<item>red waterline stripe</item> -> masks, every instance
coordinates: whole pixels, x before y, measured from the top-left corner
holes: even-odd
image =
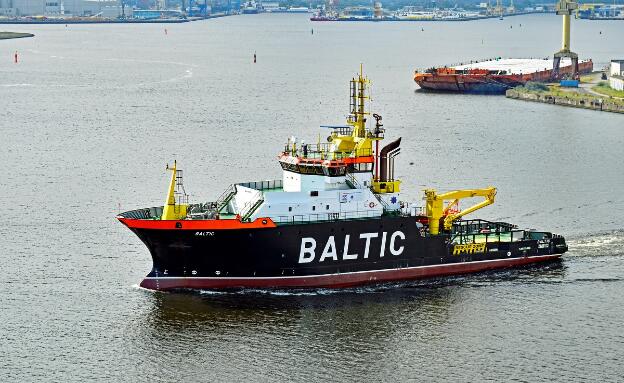
[[[141,283],[141,287],[156,290],[166,290],[179,288],[200,289],[245,288],[312,288],[317,287],[332,288],[349,287],[373,283],[418,279],[478,272],[524,265],[552,260],[560,257],[560,254],[483,261],[466,262],[442,265],[434,265],[382,270],[305,276],[251,277],[146,277]]]

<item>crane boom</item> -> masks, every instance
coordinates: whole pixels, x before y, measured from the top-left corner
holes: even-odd
[[[429,233],[435,235],[439,234],[440,228],[440,220],[444,217],[443,230],[450,230],[454,221],[470,213],[494,203],[496,192],[496,188],[492,187],[482,189],[457,190],[445,193],[439,194],[433,189],[429,189],[425,190],[426,202],[426,213],[429,220]],[[471,198],[474,197],[484,197],[485,200],[470,207],[456,213],[446,214],[448,210],[444,208],[444,201],[450,200],[454,200],[450,205],[458,203],[460,199]]]

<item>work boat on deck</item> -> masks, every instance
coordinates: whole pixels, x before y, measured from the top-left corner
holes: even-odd
[[[453,191],[441,194],[432,189],[425,190],[425,205],[401,201],[401,181],[395,177],[394,162],[400,150],[400,137],[379,149],[385,134],[380,115],[374,114],[367,128],[368,80],[361,73],[350,81],[350,109],[346,125],[332,127],[326,143],[306,144],[290,138],[278,158],[283,171],[282,179],[232,184],[215,202],[189,203],[182,184],[182,172],[174,163],[165,206],[132,210],[116,217],[145,243],[153,257],[153,268],[140,285],[145,288],[159,290],[184,289],[345,287],[366,284],[470,273],[518,266],[554,260],[567,250],[564,238],[553,233],[519,229],[512,224],[478,219],[464,220],[463,216],[494,203],[496,188]],[[459,200],[474,197],[484,198],[481,202],[460,211]]]

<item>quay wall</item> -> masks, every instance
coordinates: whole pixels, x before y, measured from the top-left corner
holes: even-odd
[[[506,98],[545,103],[550,104],[580,108],[617,113],[624,113],[624,103],[618,103],[606,97],[601,97],[590,95],[582,95],[575,93],[570,96],[555,95],[548,92],[538,92],[515,89],[510,89],[506,91]]]

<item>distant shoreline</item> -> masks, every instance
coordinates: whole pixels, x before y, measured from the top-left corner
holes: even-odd
[[[380,18],[370,17],[349,17],[327,18],[313,16],[310,20],[312,21],[325,22],[460,22],[481,20],[503,18],[518,16],[538,14],[550,14],[555,13],[550,11],[528,11],[526,12],[506,13],[502,15],[485,15],[451,18],[438,17],[428,18],[404,18],[384,17]]]
[[[31,24],[35,25],[56,24],[175,24],[223,17],[231,15],[220,13],[198,17],[177,18],[161,19],[134,19],[130,18],[124,19],[85,18],[52,18],[36,19],[25,17],[26,18],[6,19],[0,19],[0,24]]]
[[[34,37],[34,34],[28,33],[8,32],[0,32],[0,40],[8,39],[25,38],[30,37]]]

